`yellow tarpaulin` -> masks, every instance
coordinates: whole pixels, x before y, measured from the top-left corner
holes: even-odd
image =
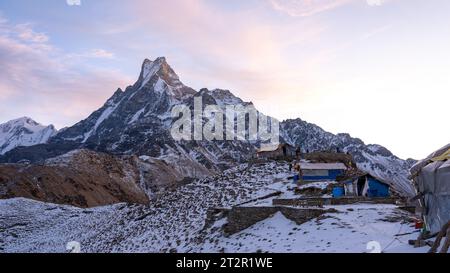
[[[434,162],[440,161],[444,161],[450,159],[450,149],[449,149],[441,155],[433,158],[431,160]]]

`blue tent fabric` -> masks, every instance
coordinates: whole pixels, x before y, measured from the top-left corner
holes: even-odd
[[[345,192],[343,187],[334,187],[333,190],[333,197],[336,198],[344,196]]]
[[[369,188],[367,193],[368,195],[368,197],[388,197],[389,195],[389,186],[386,184],[374,178],[370,177],[368,178]]]
[[[364,195],[364,196],[372,198],[381,197],[390,197],[390,186],[386,183],[379,179],[367,173],[362,175],[352,177],[351,179],[345,180],[341,182],[345,186],[349,193],[349,195],[356,195],[360,196]],[[363,189],[368,189],[365,193]],[[353,187],[349,186],[350,183]],[[365,184],[361,184],[362,181]],[[346,194],[347,196],[347,191]]]

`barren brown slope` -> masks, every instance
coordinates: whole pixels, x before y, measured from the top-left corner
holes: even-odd
[[[132,156],[120,157],[84,150],[77,150],[56,158],[48,160],[44,165],[28,165],[12,164],[0,165],[0,198],[4,199],[16,197],[23,197],[51,203],[66,204],[82,207],[91,207],[123,202],[144,204],[149,202],[148,196],[140,186],[140,172],[138,166],[138,159]]]

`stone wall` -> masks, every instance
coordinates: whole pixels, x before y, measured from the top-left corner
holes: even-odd
[[[377,198],[355,197],[345,197],[341,198],[307,198],[285,199],[273,199],[273,206],[316,206],[321,207],[325,205],[341,205],[354,204],[360,202],[366,202],[382,204],[395,204],[398,199],[394,198]]]
[[[298,224],[302,224],[323,214],[328,212],[332,212],[331,210],[315,209],[292,208],[288,207],[279,207],[276,206],[272,207],[233,207],[228,213],[228,222],[224,229],[225,233],[232,234],[236,233],[245,229],[257,223],[258,222],[266,219],[278,212],[281,212],[286,218],[291,220]]]

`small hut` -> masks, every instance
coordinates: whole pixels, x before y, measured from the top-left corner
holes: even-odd
[[[347,168],[345,164],[341,163],[300,163],[300,167],[302,171],[303,176],[302,177],[304,181],[334,181],[338,177],[344,174]]]
[[[283,144],[269,145],[263,146],[259,149],[257,151],[257,158],[273,159],[285,157],[292,157],[296,156],[296,148],[286,143],[281,143]]]

